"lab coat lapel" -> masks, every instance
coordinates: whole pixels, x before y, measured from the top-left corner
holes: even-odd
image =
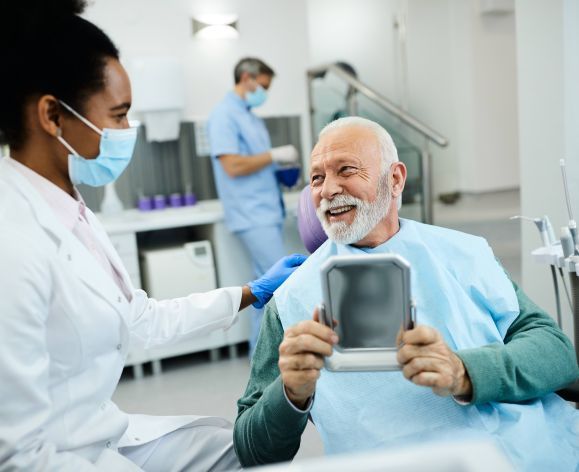
[[[100,265],[96,259],[72,232],[63,226],[57,219],[53,211],[27,179],[2,159],[0,165],[0,178],[4,177],[5,185],[9,186],[24,199],[28,201],[39,224],[57,244],[57,256],[65,262],[64,267],[68,267],[98,296],[102,298],[124,319],[124,314],[128,308],[128,302],[112,279]]]
[[[128,303],[124,295],[111,277],[98,262],[97,260],[80,241],[74,234],[70,233],[62,243],[59,248],[58,254],[60,258],[65,260],[79,278],[98,296],[104,299],[121,317],[125,322],[125,313],[128,307]]]
[[[109,260],[117,271],[121,276],[124,283],[130,293],[133,293],[134,288],[127,271],[118,254],[97,217],[89,210],[87,210],[86,215],[90,225],[93,229],[101,245],[104,249]]]

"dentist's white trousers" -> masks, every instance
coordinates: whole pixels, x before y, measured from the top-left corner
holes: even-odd
[[[233,446],[232,426],[226,427],[203,425],[196,425],[192,423],[145,444],[120,448],[119,452],[136,465],[147,472],[179,472],[183,471],[200,472],[234,471],[241,470],[241,466],[236,456]]]

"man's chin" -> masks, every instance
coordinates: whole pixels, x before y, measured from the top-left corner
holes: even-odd
[[[326,233],[329,239],[333,242],[337,244],[347,245],[355,243],[361,239],[353,230],[350,225],[343,223],[335,223],[333,224],[329,224],[323,225]]]

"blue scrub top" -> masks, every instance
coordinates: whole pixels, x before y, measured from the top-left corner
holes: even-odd
[[[246,102],[234,92],[229,92],[225,97],[213,110],[208,121],[208,130],[211,152],[211,157],[218,194],[224,208],[226,226],[233,232],[244,231],[251,228],[282,224],[284,215],[279,187],[275,174],[275,165],[269,165],[248,176],[229,177],[219,161],[219,155],[234,154],[248,156],[262,153],[271,150],[270,138],[263,120],[252,113]]]

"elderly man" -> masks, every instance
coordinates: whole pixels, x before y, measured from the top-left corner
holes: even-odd
[[[379,448],[427,438],[458,438],[470,433],[489,435],[499,443],[517,467],[527,470],[574,470],[579,462],[579,429],[577,412],[552,392],[575,379],[579,375],[572,345],[546,313],[538,307],[507,277],[484,239],[399,218],[397,204],[405,183],[406,171],[387,132],[377,124],[360,118],[343,118],[325,127],[312,154],[310,186],[318,215],[329,238],[276,293],[265,314],[246,392],[238,402],[239,412],[235,426],[234,445],[243,466],[293,459],[309,416],[321,435],[327,454]],[[317,322],[315,307],[322,299],[319,272],[320,264],[333,254],[399,253],[412,264],[412,291],[417,304],[417,327],[404,333],[398,356],[403,372],[334,373],[323,369],[324,356],[330,355],[337,338],[333,331]]]

